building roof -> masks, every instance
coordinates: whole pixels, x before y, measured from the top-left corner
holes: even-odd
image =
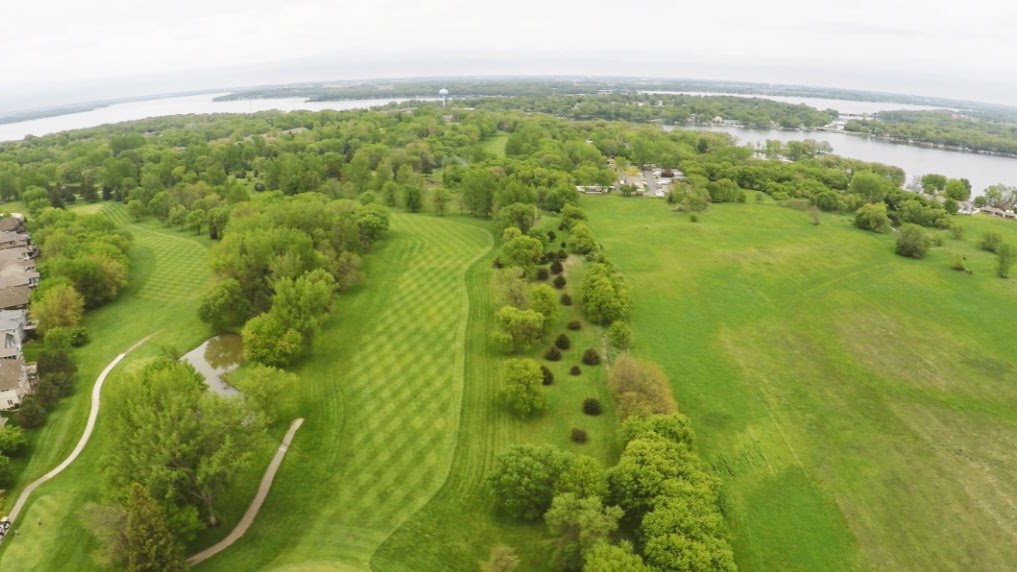
[[[30,289],[26,286],[16,286],[0,289],[0,309],[11,309],[28,305],[30,298]]]
[[[0,231],[0,245],[7,244],[18,245],[19,243],[23,244],[27,244],[30,238],[28,234],[21,233],[13,231]]]
[[[4,231],[23,232],[25,229],[25,224],[23,219],[15,216],[7,216],[0,219],[0,231]]]
[[[10,287],[33,284],[39,280],[39,274],[37,271],[28,269],[23,266],[15,264],[8,264],[10,265],[0,266],[0,289]]]
[[[0,250],[0,265],[4,264],[17,263],[30,264],[34,266],[34,260],[32,260],[28,248],[23,246]]]
[[[0,391],[11,390],[16,390],[20,387],[20,382],[25,364],[23,360],[16,359],[10,360],[0,360]]]

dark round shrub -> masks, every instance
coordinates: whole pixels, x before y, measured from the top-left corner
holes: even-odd
[[[563,273],[563,265],[559,260],[555,259],[551,264],[550,268],[550,272],[556,275]]]
[[[562,357],[561,351],[556,347],[553,346],[547,350],[544,356],[548,361],[559,361]]]
[[[575,330],[575,331],[579,330],[583,327],[582,326],[581,322],[577,320],[573,320],[568,324],[568,328],[571,330]]]
[[[602,408],[601,404],[599,400],[595,398],[586,398],[583,403],[583,412],[588,415],[594,416],[598,415],[602,412]]]
[[[546,386],[552,385],[554,381],[554,375],[552,371],[548,367],[541,365],[542,379],[542,384]]]
[[[556,347],[562,350],[567,350],[571,347],[571,343],[570,339],[566,334],[562,333],[556,338],[555,343]]]
[[[573,365],[570,369],[570,374],[574,376],[577,376],[581,374],[581,368],[577,365]]]
[[[549,272],[547,268],[543,267],[538,267],[536,273],[536,279],[541,281],[549,279]]]
[[[568,258],[568,254],[564,249],[560,249],[557,253],[557,257],[559,261],[564,261]]]
[[[553,230],[548,232],[547,234],[549,242],[551,242],[555,241],[557,236],[555,232]]]
[[[498,269],[499,269],[503,268],[503,264],[500,260],[500,258],[495,258],[492,264],[493,268]]]
[[[561,289],[565,287],[566,283],[566,279],[562,276],[558,274],[553,281],[553,284],[556,288]]]
[[[572,300],[569,294],[564,292],[560,298],[560,301],[562,305],[569,306],[572,304]]]
[[[70,342],[73,347],[80,347],[88,343],[89,339],[86,329],[83,327],[77,327],[70,330]]]
[[[564,223],[562,223],[558,226],[558,230],[560,231],[564,231],[565,230],[565,226]]]
[[[599,364],[601,359],[598,352],[595,349],[591,348],[585,351],[582,358],[583,363],[587,365],[595,365]]]
[[[264,184],[259,182],[260,183],[256,183],[254,187],[256,191],[260,192],[265,190],[265,186]]]
[[[581,444],[585,444],[588,440],[588,434],[586,430],[578,428],[573,428],[571,431],[571,440],[576,443]]]

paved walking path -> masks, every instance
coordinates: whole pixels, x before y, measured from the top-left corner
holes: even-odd
[[[270,463],[262,479],[252,503],[234,529],[223,540],[199,553],[192,556],[188,559],[188,564],[195,565],[215,555],[224,550],[241,538],[247,531],[255,519],[270,489],[275,476],[295,434],[305,419],[299,418],[293,421],[283,439],[281,444]]]
[[[84,432],[70,455],[56,467],[27,486],[20,495],[7,517],[13,525],[31,495],[38,487],[60,474],[72,463],[76,460],[87,444],[93,432],[99,411],[101,390],[108,375],[127,355],[150,339],[155,334],[151,334],[133,345],[122,353],[116,356],[99,375],[93,387],[91,397],[91,408]]]

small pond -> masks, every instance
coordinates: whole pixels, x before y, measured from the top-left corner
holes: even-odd
[[[181,359],[191,364],[204,378],[206,383],[211,390],[222,395],[235,395],[239,393],[237,389],[226,382],[222,376],[237,369],[243,361],[242,340],[238,334],[223,334],[209,339],[196,348],[184,355]]]

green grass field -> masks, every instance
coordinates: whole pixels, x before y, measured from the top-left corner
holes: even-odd
[[[550,442],[612,461],[615,455],[613,410],[597,418],[585,417],[579,409],[584,397],[603,394],[601,367],[569,379],[565,367],[577,362],[580,349],[570,350],[571,361],[558,363],[558,382],[549,390],[554,414],[528,421],[516,421],[497,401],[498,367],[504,356],[489,346],[490,327],[494,306],[490,293],[492,242],[487,223],[467,219],[398,214],[393,217],[392,233],[368,258],[367,285],[339,300],[334,315],[318,337],[312,357],[296,369],[301,378],[299,412],[307,419],[254,526],[237,545],[201,566],[207,570],[270,569],[434,570],[472,569],[498,539],[519,539],[521,546],[538,546],[544,534],[542,525],[521,525],[497,519],[480,485],[497,452],[515,442]],[[593,441],[584,447],[568,443],[569,429],[579,426],[589,429]],[[599,342],[599,333],[591,328],[575,338],[578,349]],[[541,553],[528,554],[531,569],[542,569]],[[576,317],[563,314],[561,326]]]
[[[741,570],[1012,570],[1017,564],[1017,408],[1017,363],[1012,334],[1017,281],[996,278],[994,256],[973,246],[983,231],[998,230],[1017,243],[1017,225],[1003,221],[957,217],[967,231],[964,241],[947,239],[922,262],[894,256],[892,235],[876,235],[854,229],[846,216],[825,215],[816,227],[805,213],[768,204],[714,205],[698,224],[672,212],[662,201],[591,196],[582,202],[608,254],[626,274],[635,295],[635,353],[658,361],[668,373],[681,407],[696,427],[700,452],[724,480],[723,500]],[[965,254],[973,276],[948,268],[953,253]]]
[[[481,148],[497,157],[505,157],[505,148],[509,137],[509,133],[498,132],[500,133],[484,140],[480,144]]]

